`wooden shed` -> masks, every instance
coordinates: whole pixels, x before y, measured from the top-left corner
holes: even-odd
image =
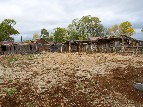
[[[37,40],[36,43],[38,51],[39,52],[43,51],[47,51],[49,48],[49,43],[45,40],[42,38],[41,38]]]

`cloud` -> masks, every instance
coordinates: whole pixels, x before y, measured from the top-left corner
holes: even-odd
[[[49,30],[50,31],[55,28],[58,27],[66,27],[71,23],[73,19],[78,18],[80,18],[85,15],[90,15],[99,17],[102,23],[105,27],[110,27],[114,25],[115,24],[119,24],[124,21],[130,21],[133,25],[134,29],[135,27],[137,38],[139,35],[140,39],[142,34],[140,30],[143,26],[143,19],[142,21],[143,13],[143,6],[142,8],[143,1],[141,0],[136,1],[134,0],[101,0],[97,1],[93,0],[45,0],[0,0],[0,12],[1,18],[0,16],[0,21],[4,20],[6,18],[10,18],[14,19],[17,23],[15,27],[15,28],[19,30],[24,39],[30,39],[34,33],[39,33],[41,28],[45,28]],[[14,36],[15,40],[19,40],[20,36]]]

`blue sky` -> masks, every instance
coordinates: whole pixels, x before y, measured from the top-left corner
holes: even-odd
[[[124,21],[129,21],[132,23],[134,30],[135,28],[136,33],[133,37],[143,40],[143,33],[141,33],[141,29],[143,28],[143,8],[142,3],[143,5],[143,0],[97,0],[46,0],[0,0],[0,22],[7,18],[11,18],[15,20],[17,23],[15,27],[22,34],[18,35],[14,36],[14,37],[16,41],[20,40],[20,36],[24,36],[23,37],[24,40],[28,39],[32,39],[33,34],[36,33],[40,33],[41,28],[45,28],[51,31],[57,27],[67,27],[69,23],[70,24],[72,20],[76,18],[80,18],[85,15],[90,15],[95,16],[100,18],[102,24],[107,28],[112,26],[116,24],[119,24]]]

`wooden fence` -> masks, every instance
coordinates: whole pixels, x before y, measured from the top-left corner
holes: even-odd
[[[25,45],[24,44],[20,45],[14,45],[16,44],[12,45],[1,45],[0,48],[1,46],[0,53],[2,54],[6,54],[4,55],[11,54],[23,54],[36,53],[37,49],[37,46],[35,44],[31,44]]]
[[[143,53],[143,41],[139,41],[135,40],[130,41],[128,38],[123,40],[122,38],[108,38],[110,39],[104,38],[99,38],[101,39],[93,40],[85,40],[79,41],[81,40],[71,41],[67,41],[63,43],[59,43],[45,44],[38,43],[24,44],[16,44],[0,45],[0,54],[6,54],[4,55],[11,54],[27,54],[38,53],[42,51],[57,52],[120,52],[137,53]]]

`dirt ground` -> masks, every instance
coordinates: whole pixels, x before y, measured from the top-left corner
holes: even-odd
[[[40,54],[18,55],[0,56],[0,107],[132,107],[143,106],[143,92],[134,89],[132,85],[136,82],[140,82],[143,83],[143,55],[123,54],[108,53],[46,53],[48,52]]]

